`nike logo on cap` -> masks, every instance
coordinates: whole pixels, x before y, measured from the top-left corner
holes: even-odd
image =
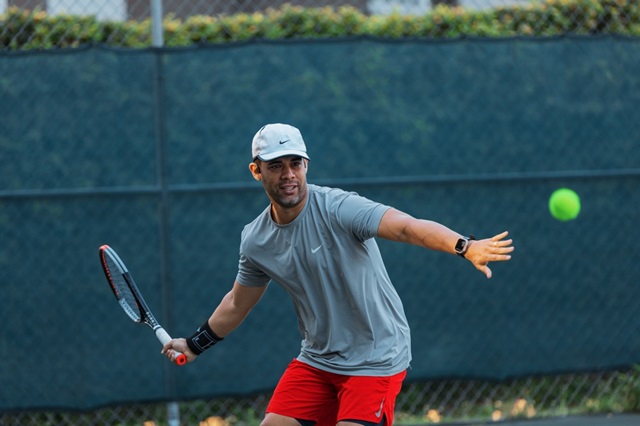
[[[287,139],[285,140],[281,140],[280,139],[279,144],[283,144],[289,142],[290,140],[291,139]]]

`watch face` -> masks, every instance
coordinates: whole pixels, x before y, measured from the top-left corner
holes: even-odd
[[[463,252],[468,242],[466,239],[462,239],[462,238],[458,240],[455,247],[455,251],[459,253]]]

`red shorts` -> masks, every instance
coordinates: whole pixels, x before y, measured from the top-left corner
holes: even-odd
[[[266,412],[293,418],[315,422],[317,426],[335,426],[338,421],[355,420],[370,422],[378,424],[385,418],[385,425],[391,426],[393,419],[396,398],[400,391],[402,383],[406,375],[406,371],[390,376],[379,377],[371,376],[349,376],[326,372],[294,359],[289,365],[277,386]]]

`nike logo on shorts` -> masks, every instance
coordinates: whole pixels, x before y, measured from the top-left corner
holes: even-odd
[[[380,408],[377,412],[374,413],[377,418],[380,418],[382,414],[384,403],[384,397],[381,403]]]

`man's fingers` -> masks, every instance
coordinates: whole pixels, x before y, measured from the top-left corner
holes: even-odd
[[[491,238],[492,241],[497,241],[502,240],[507,237],[509,233],[508,231],[505,231],[501,233],[496,235]]]
[[[169,351],[173,351],[173,340],[172,340],[163,345],[161,352],[163,355],[167,355]]]
[[[488,264],[485,264],[483,267],[479,268],[481,272],[483,272],[487,278],[488,279],[490,279],[492,276],[492,272],[490,268],[489,269]]]
[[[493,247],[506,247],[511,245],[513,241],[510,239],[506,240],[503,240],[493,241],[489,244]]]
[[[505,231],[491,238],[489,243],[490,251],[493,255],[498,255],[491,260],[508,260],[512,257],[507,253],[511,253],[514,249],[512,245],[513,241],[512,239],[504,239],[508,236],[508,231]]]
[[[476,253],[477,257],[471,259],[471,260],[479,271],[483,272],[489,280],[492,276],[492,272],[488,265],[489,262],[503,261],[507,261],[511,259],[510,253],[514,251],[513,243],[512,239],[504,239],[510,234],[507,230],[488,239],[479,241],[478,247],[479,251]]]

